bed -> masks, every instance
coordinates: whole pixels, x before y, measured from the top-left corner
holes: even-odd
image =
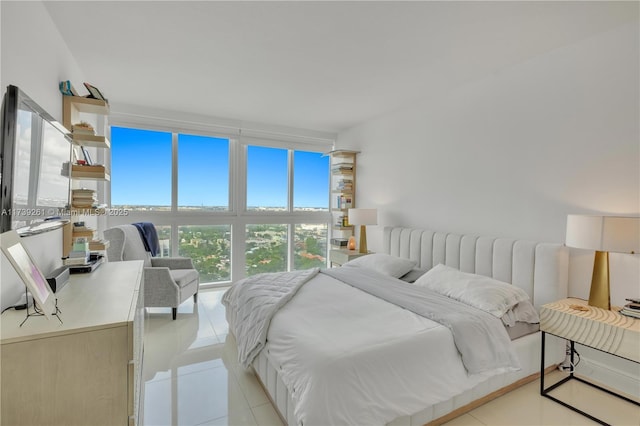
[[[440,269],[492,278],[513,285],[513,289],[526,294],[534,307],[566,297],[568,273],[568,250],[561,245],[509,239],[462,235],[411,228],[386,227],[382,244],[387,255],[413,262],[409,272],[430,271],[412,285],[402,282],[396,277],[383,277],[377,272],[347,266],[319,273],[312,271],[293,274],[270,274],[260,277],[262,294],[279,293],[273,303],[261,303],[249,309],[244,304],[254,296],[242,298],[235,295],[246,280],[237,283],[224,295],[230,329],[235,336],[250,334],[248,350],[245,337],[239,351],[246,366],[253,369],[285,422],[290,425],[364,424],[418,425],[441,422],[535,378],[540,366],[540,333],[536,332],[499,344],[494,330],[497,319],[487,319],[487,337],[475,340],[463,331],[486,319],[474,319],[461,326],[452,325],[448,316],[458,308],[447,308],[438,315],[416,314],[416,307],[403,305],[395,296],[406,291],[409,305],[424,296],[420,283]],[[546,368],[564,360],[564,345],[560,340],[547,344]],[[253,315],[262,309],[275,312],[259,327],[244,321],[243,307]],[[383,290],[372,289],[378,280]],[[478,351],[480,358],[480,362],[471,358]],[[434,304],[449,303],[447,297]],[[371,292],[385,291],[382,297]],[[350,277],[361,273],[361,278]]]

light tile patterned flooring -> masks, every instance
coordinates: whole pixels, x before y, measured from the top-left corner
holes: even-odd
[[[170,309],[151,308],[147,310],[143,375],[144,387],[144,425],[152,426],[169,425],[283,425],[254,375],[245,371],[238,365],[235,341],[229,334],[223,306],[220,302],[224,289],[200,291],[197,306],[190,298],[179,307],[177,321],[171,321]],[[448,426],[503,425],[588,425],[596,423],[539,395],[539,381],[534,381],[449,422]],[[554,391],[556,396],[582,406],[585,410],[616,425],[640,425],[640,408],[573,381]],[[550,383],[562,374],[552,373]]]

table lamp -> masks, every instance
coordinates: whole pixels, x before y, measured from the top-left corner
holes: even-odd
[[[594,265],[588,305],[610,310],[609,260],[608,252],[632,253],[640,253],[640,217],[600,216],[576,215],[567,215],[566,246],[584,249],[595,250]]]
[[[355,225],[360,225],[360,236],[359,253],[368,253],[367,247],[366,236],[366,225],[377,225],[377,209],[368,209],[354,208],[348,210],[348,223]]]

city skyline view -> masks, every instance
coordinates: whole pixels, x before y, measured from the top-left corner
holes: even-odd
[[[155,210],[167,210],[171,207],[172,133],[135,129],[112,126],[111,131],[112,147],[111,190],[113,206],[155,206]],[[230,143],[229,139],[179,134],[177,162],[178,172],[178,209],[200,208],[217,211],[229,209],[229,161]],[[247,182],[246,197],[248,210],[281,210],[287,208],[288,163],[286,149],[252,146],[247,146]],[[329,159],[318,152],[294,151],[294,182],[293,186],[294,210],[311,208],[328,210],[329,196]]]

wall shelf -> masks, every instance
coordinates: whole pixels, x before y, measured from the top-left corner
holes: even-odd
[[[77,134],[72,133],[71,135],[72,141],[75,145],[89,147],[103,148],[107,149],[110,148],[110,141],[104,136],[99,135]]]
[[[103,205],[96,196],[108,192],[110,177],[110,142],[108,138],[108,116],[110,112],[109,104],[103,100],[74,96],[63,96],[63,125],[68,129],[72,143],[75,147],[71,162],[82,159],[89,160],[87,154],[91,155],[95,153],[104,165],[87,165],[71,164],[70,212],[73,222],[83,222],[88,219],[88,227],[96,229],[93,233],[74,233],[70,231],[66,234],[63,246],[63,255],[67,254],[71,249],[75,237],[83,236],[91,239],[89,246],[90,251],[104,251],[109,243],[96,239],[105,220],[97,217],[105,215],[106,209],[94,207]],[[73,127],[84,121],[88,123],[97,130],[89,133],[76,129],[73,133]],[[76,194],[74,201],[74,192],[81,189],[88,189],[93,191],[93,198]],[[93,207],[78,207],[89,204]],[[81,155],[78,147],[83,147]],[[82,182],[81,181],[93,181],[97,183]],[[86,183],[89,188],[83,188]],[[89,148],[88,152],[83,148]]]
[[[109,115],[109,104],[105,101],[96,99],[77,96],[63,96],[63,125],[71,132],[73,122],[78,120],[79,112],[106,116]]]
[[[330,193],[332,194],[330,202],[330,210],[332,214],[332,234],[331,239],[341,240],[343,241],[354,235],[354,226],[344,226],[348,221],[347,217],[349,208],[356,208],[356,157],[359,151],[343,150],[335,150],[325,154],[330,157],[330,168],[331,176]],[[330,253],[330,260],[332,264],[338,264],[334,260],[333,249]],[[343,249],[346,247],[341,245],[332,244],[332,248]]]

